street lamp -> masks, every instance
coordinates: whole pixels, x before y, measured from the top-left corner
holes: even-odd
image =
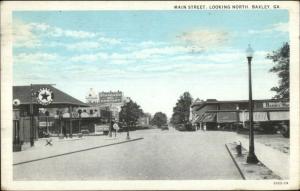
[[[246,55],[248,63],[248,67],[249,83],[249,124],[250,128],[249,135],[249,152],[247,158],[247,163],[253,164],[257,164],[259,162],[255,154],[254,149],[254,142],[253,123],[253,109],[252,96],[252,92],[251,73],[251,63],[253,56],[254,52],[249,43],[247,50],[246,51]]]
[[[79,131],[79,135],[81,132],[81,118],[82,110],[80,109],[78,110],[79,118],[79,129],[78,127]]]
[[[124,106],[125,112],[125,118],[127,129],[127,134],[126,139],[129,140],[130,140],[129,130],[129,126],[130,122],[129,124],[128,114],[127,107],[126,109],[128,102],[129,104],[130,100],[131,99],[127,98],[125,100],[125,108]]]
[[[49,111],[47,111],[45,112],[46,120],[46,129],[48,136],[49,134],[49,130],[48,123]]]
[[[111,108],[110,106],[109,115],[109,137],[112,137],[112,130],[113,126],[112,117],[112,113]]]

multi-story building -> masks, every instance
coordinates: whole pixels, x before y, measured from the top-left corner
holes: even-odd
[[[105,92],[103,91],[98,93],[98,94],[91,88],[88,93],[86,97],[86,102],[90,107],[86,109],[90,112],[94,113],[94,115],[98,115],[94,112],[99,112],[104,109],[111,111],[112,119],[116,120],[117,122],[119,119],[119,113],[121,110],[121,108],[124,104],[125,98],[122,91],[113,91]]]

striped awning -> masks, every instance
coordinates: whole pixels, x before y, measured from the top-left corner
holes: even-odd
[[[197,115],[198,116],[196,116],[192,119],[192,123],[195,123],[200,122],[201,117]]]
[[[201,121],[204,122],[215,122],[216,121],[215,117],[216,119],[215,115],[216,117],[216,113],[205,113],[202,118]]]

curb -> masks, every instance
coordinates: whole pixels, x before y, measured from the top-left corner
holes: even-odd
[[[37,159],[30,160],[16,163],[13,164],[13,166],[24,164],[32,162],[34,162],[47,159],[53,158],[66,155],[72,154],[85,151],[96,149],[109,146],[116,145],[124,143],[131,142],[144,139],[144,138],[140,137],[142,138],[130,139],[132,140],[123,141],[115,143],[108,144],[94,147],[86,148],[88,149],[83,149],[75,151],[65,153],[61,154],[54,155],[50,156]]]
[[[244,180],[282,180],[282,178],[276,174],[269,168],[260,161],[256,164],[251,164],[245,163],[245,162],[247,158],[247,153],[248,151],[242,147],[242,150],[244,150],[244,154],[240,155],[241,156],[236,156],[236,147],[237,143],[226,143],[225,146],[238,170]]]
[[[225,146],[227,150],[228,151],[230,156],[232,159],[240,174],[243,179],[243,180],[247,180],[246,179],[239,166],[234,158],[227,145],[226,143]]]

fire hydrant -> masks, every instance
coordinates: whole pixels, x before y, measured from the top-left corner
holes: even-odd
[[[240,144],[236,146],[237,154],[239,156],[243,155],[242,154],[242,145],[240,141]]]

